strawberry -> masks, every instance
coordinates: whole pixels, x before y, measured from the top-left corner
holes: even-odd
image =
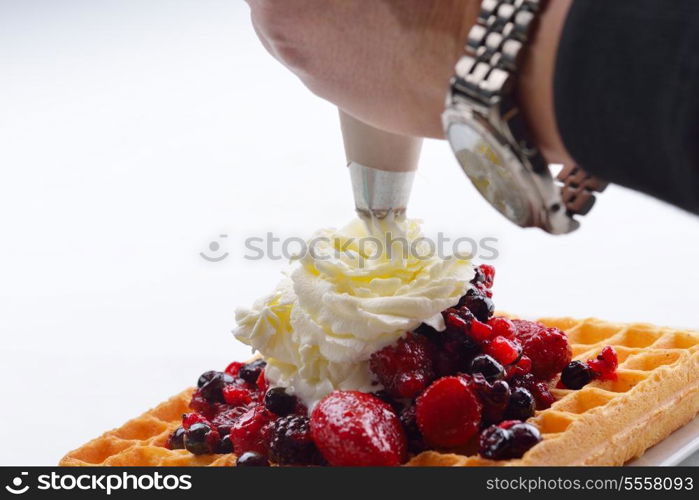
[[[465,445],[477,432],[481,418],[481,405],[470,383],[469,379],[465,377],[449,376],[437,380],[424,391],[416,400],[416,417],[419,428],[426,442],[434,447],[442,447],[447,448]]]
[[[329,464],[336,466],[397,466],[406,458],[406,439],[398,417],[388,404],[373,395],[356,391],[334,391],[321,400],[316,406],[311,414],[310,427],[311,435],[317,447]]]

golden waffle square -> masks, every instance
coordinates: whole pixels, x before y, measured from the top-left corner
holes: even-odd
[[[617,324],[594,319],[546,318],[539,321],[548,326],[557,327],[567,333],[573,352],[573,358],[584,360],[593,357],[606,345],[614,346],[619,356],[618,379],[614,381],[595,380],[579,390],[552,389],[557,401],[548,409],[536,413],[528,422],[535,424],[542,432],[543,440],[518,460],[492,461],[480,457],[426,451],[414,457],[406,464],[410,466],[549,465],[621,465],[636,457],[694,418],[699,410],[699,332],[659,327],[646,324]],[[58,464],[66,466],[230,466],[235,464],[235,455],[194,455],[185,450],[170,450],[164,447],[170,433],[181,424],[181,415],[187,411],[192,389],[188,389],[155,408],[69,453]]]

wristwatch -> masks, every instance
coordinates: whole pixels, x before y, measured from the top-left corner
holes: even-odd
[[[539,227],[552,234],[563,234],[578,229],[579,223],[574,216],[588,214],[595,200],[594,193],[603,191],[607,183],[590,175],[579,165],[565,165],[554,181],[551,168],[531,140],[515,95],[515,82],[520,61],[539,14],[545,6],[544,0],[483,0],[477,22],[470,31],[465,48],[466,52],[457,63],[450,87],[443,119],[446,136],[462,168],[481,194],[498,210],[513,222],[523,227]]]

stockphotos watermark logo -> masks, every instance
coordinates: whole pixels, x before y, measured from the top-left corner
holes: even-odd
[[[110,495],[116,491],[145,491],[158,490],[163,491],[188,490],[192,489],[192,479],[190,474],[163,474],[159,472],[135,474],[127,472],[106,474],[74,474],[67,472],[44,474],[36,475],[36,484],[30,484],[30,477],[28,472],[22,472],[14,478],[4,488],[13,495],[22,495],[31,490],[48,491],[84,491],[101,492]]]
[[[453,237],[439,231],[434,238],[425,236],[410,240],[400,235],[396,236],[390,232],[386,233],[383,238],[372,237],[332,239],[326,236],[319,236],[309,239],[296,236],[281,236],[271,231],[261,235],[249,236],[242,239],[243,250],[240,254],[244,260],[252,261],[271,260],[297,260],[309,256],[317,260],[327,260],[340,257],[346,260],[356,260],[359,267],[380,257],[408,258],[420,260],[428,260],[435,257],[444,258],[451,256],[467,260],[492,261],[499,257],[498,238],[489,236],[477,238],[465,236]],[[230,239],[228,234],[221,234],[207,244],[207,248],[198,253],[201,258],[212,263],[220,263],[231,255],[227,248]],[[327,252],[327,248],[333,248],[334,252]]]

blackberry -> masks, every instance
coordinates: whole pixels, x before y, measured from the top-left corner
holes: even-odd
[[[217,403],[224,402],[223,393],[223,388],[225,385],[234,384],[235,380],[232,376],[224,372],[214,372],[201,386],[198,391],[205,400],[210,403]],[[206,374],[199,378],[201,380]]]
[[[399,413],[399,419],[404,431],[407,440],[408,452],[416,454],[422,452],[427,448],[425,444],[417,423],[415,406],[412,404]]]
[[[268,467],[270,464],[266,457],[261,454],[256,452],[248,451],[239,456],[236,461],[236,466],[241,467]]]
[[[298,401],[295,396],[286,392],[285,388],[281,387],[275,387],[269,389],[266,393],[264,399],[265,408],[279,416],[285,416],[295,411]]]
[[[311,465],[320,463],[320,455],[311,437],[308,417],[297,415],[288,415],[275,420],[269,445],[270,458],[279,465]]]
[[[266,362],[264,360],[258,359],[241,367],[239,371],[238,376],[245,381],[251,384],[256,384],[258,378],[261,372],[264,368],[266,366]]]
[[[561,374],[561,381],[565,387],[576,390],[580,389],[592,380],[592,372],[589,367],[588,364],[578,360],[574,360],[567,365],[563,370]]]
[[[185,431],[183,427],[178,427],[170,436],[168,441],[168,445],[169,449],[173,450],[178,449],[184,449],[184,443]]]
[[[469,373],[474,374],[481,373],[488,382],[492,382],[499,379],[502,379],[504,375],[504,367],[489,355],[482,354],[484,355],[478,355],[471,361]]]
[[[184,445],[187,450],[196,455],[213,453],[218,448],[219,436],[218,432],[207,424],[198,422],[191,425],[185,433]]]
[[[487,323],[488,319],[493,315],[495,307],[493,301],[488,297],[472,288],[468,290],[466,294],[460,300],[458,304],[459,308],[465,307],[481,322]]]
[[[522,387],[518,387],[512,390],[508,405],[505,411],[505,419],[510,420],[519,420],[523,421],[534,415],[535,407],[535,403],[534,398],[529,390]]]

